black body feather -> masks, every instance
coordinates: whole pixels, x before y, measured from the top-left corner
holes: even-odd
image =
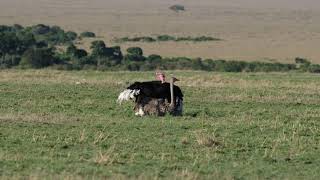
[[[153,98],[160,98],[167,99],[169,103],[170,101],[171,103],[170,87],[170,83],[164,82],[166,83],[161,83],[161,81],[149,81],[147,82],[136,82],[129,86],[127,89],[134,90],[140,90],[140,92],[139,96],[145,96]],[[177,97],[182,100],[183,100],[183,94],[181,90],[178,86],[174,85],[174,96],[176,100],[177,98]]]

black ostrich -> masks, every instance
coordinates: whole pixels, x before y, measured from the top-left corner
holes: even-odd
[[[166,106],[166,111],[170,111],[172,115],[173,114],[181,114],[182,112],[183,98],[183,94],[181,90],[178,86],[174,85],[174,82],[180,81],[174,77],[171,78],[170,83],[164,81],[164,73],[157,73],[157,78],[159,81],[135,82],[128,87],[122,92],[120,94],[118,98],[118,102],[122,103],[122,101],[134,99],[136,103],[135,111],[136,109],[136,115],[144,116],[148,110],[144,110],[145,105],[152,101],[156,105],[162,106]],[[162,103],[158,102],[167,102],[166,104]],[[152,105],[147,106],[152,108]]]

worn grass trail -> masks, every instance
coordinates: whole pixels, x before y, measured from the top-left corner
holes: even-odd
[[[116,178],[137,178],[141,179],[160,178],[193,179],[213,178],[234,179],[280,178],[297,179],[316,179],[320,174],[320,81],[317,74],[282,74],[214,73],[185,71],[173,72],[182,81],[178,83],[185,93],[185,109],[183,117],[135,117],[130,102],[120,106],[116,104],[116,96],[129,82],[153,79],[153,73],[76,71],[70,72],[48,70],[0,71],[0,178],[17,178],[21,177],[34,178],[99,178],[103,177]]]

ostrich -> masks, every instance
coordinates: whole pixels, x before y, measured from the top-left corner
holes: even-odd
[[[163,73],[159,73],[161,74],[157,74],[157,79],[161,81],[136,82],[131,85],[119,95],[118,100],[120,104],[124,101],[130,100],[131,99],[135,99],[136,104],[134,109],[136,113],[135,114],[140,116],[149,115],[163,116],[167,113],[174,115],[181,115],[183,107],[183,95],[180,88],[173,83],[180,80],[174,77],[170,78],[170,83],[165,82],[165,77]]]

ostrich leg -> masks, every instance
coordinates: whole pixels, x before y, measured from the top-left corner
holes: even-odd
[[[143,110],[144,108],[143,99],[140,95],[138,96],[137,96],[134,109],[136,113],[134,114],[137,116],[144,116],[145,114]]]

